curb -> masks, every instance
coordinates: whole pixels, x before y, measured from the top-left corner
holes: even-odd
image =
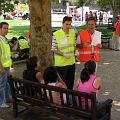
[[[13,62],[13,64],[17,64],[24,63],[26,62],[26,58],[25,60],[21,60],[19,61]]]

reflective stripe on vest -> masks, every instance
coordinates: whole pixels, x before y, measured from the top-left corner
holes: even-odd
[[[75,34],[74,30],[70,29],[69,32],[69,37],[66,37],[66,36],[62,29],[59,30],[53,33],[54,37],[55,37],[58,49],[60,51],[63,53],[68,53],[72,56],[68,59],[63,56],[61,56],[59,55],[54,53],[54,62],[55,66],[65,66],[70,65],[75,63],[74,47],[75,45]],[[62,44],[61,41],[63,39],[67,40],[66,41],[66,43]]]
[[[12,63],[11,57],[10,48],[9,44],[6,44],[2,39],[1,37],[0,40],[1,50],[2,48],[1,52],[2,50],[1,54],[0,59],[3,67],[10,67]]]
[[[59,47],[58,50],[63,50],[68,48],[69,47],[74,47],[75,45],[76,44],[72,44],[67,46],[61,47]]]

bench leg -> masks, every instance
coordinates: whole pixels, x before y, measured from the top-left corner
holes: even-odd
[[[17,118],[18,114],[18,106],[14,100],[13,102],[13,106],[14,118]]]

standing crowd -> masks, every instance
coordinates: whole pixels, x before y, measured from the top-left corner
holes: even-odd
[[[40,70],[39,72],[40,63],[39,59],[35,56],[28,58],[26,62],[26,70],[23,71],[23,79],[24,79],[40,83],[40,84],[44,84],[73,90],[73,88],[78,91],[81,92],[85,92],[89,93],[94,92],[96,93],[96,97],[98,96],[98,92],[102,87],[102,83],[100,78],[96,76],[97,68],[97,64],[99,61],[99,51],[102,46],[101,41],[101,32],[95,30],[96,23],[96,19],[92,16],[88,18],[86,22],[87,22],[88,28],[85,30],[80,31],[76,37],[75,31],[71,28],[71,25],[72,21],[71,17],[65,16],[63,19],[62,24],[62,28],[58,30],[53,33],[51,50],[54,54],[54,66],[49,66],[51,67],[46,68],[42,76]],[[9,74],[10,67],[12,63],[9,44],[6,38],[7,32],[8,34],[8,29],[9,25],[5,22],[1,22],[0,25],[0,106],[1,108],[5,108],[10,107],[5,103],[12,100],[9,85],[7,78]],[[81,63],[80,66],[82,70],[80,72],[80,76],[77,83],[76,87],[74,87],[74,83],[75,71],[75,56],[76,48],[78,51],[78,58]],[[59,104],[60,104],[59,97],[61,96],[57,93],[53,92],[53,99],[54,103]],[[22,39],[19,43],[22,45],[24,42],[22,37],[18,39]],[[97,105],[101,105],[104,101],[99,101],[101,102],[96,102]],[[82,105],[84,109],[84,104],[85,100],[82,100],[83,104]],[[105,114],[105,109],[104,112],[102,110],[102,114]],[[22,51],[18,54],[22,55]],[[89,108],[91,105],[89,100],[89,102]],[[71,97],[69,96],[70,101],[71,101]],[[76,102],[77,104],[77,100],[76,98]],[[28,44],[25,45],[28,46]],[[21,49],[23,48],[22,46]],[[65,97],[64,100],[65,102]]]

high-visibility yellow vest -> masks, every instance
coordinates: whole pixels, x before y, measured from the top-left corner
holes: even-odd
[[[59,51],[61,51],[63,53],[67,53],[71,54],[71,57],[68,59],[63,56],[61,56],[57,54],[54,53],[54,62],[55,66],[64,66],[71,65],[75,63],[75,57],[74,52],[75,48],[74,50],[75,42],[75,34],[73,29],[70,29],[69,31],[69,35],[68,39],[62,29],[61,29],[57,31],[52,34],[54,35],[58,46],[57,46]],[[63,43],[62,40],[63,40],[66,39]]]
[[[1,51],[0,59],[1,63],[4,68],[9,67],[12,65],[11,55],[10,48],[9,44],[4,42],[4,40],[2,40],[1,36],[0,39],[0,53]]]
[[[20,50],[24,49],[29,48],[29,46],[28,41],[27,41],[24,39],[20,39],[19,42]]]

